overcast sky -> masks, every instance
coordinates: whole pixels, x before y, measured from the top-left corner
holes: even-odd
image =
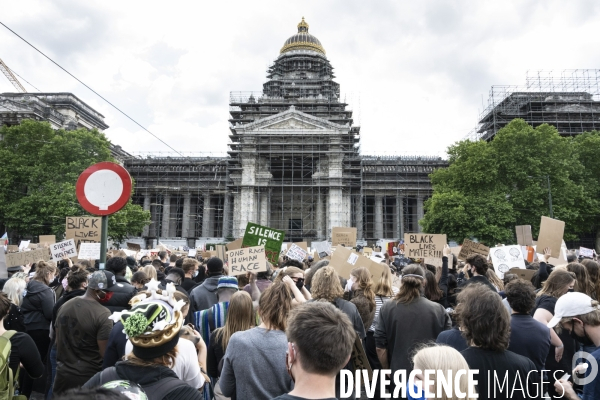
[[[296,32],[302,15],[310,25],[310,32],[321,41],[334,68],[342,92],[355,114],[355,123],[361,125],[362,151],[366,154],[388,153],[439,154],[474,128],[492,85],[524,85],[527,71],[600,68],[600,1],[507,1],[361,1],[347,0],[325,1],[115,1],[67,0],[37,1],[22,0],[3,2],[0,20],[179,151],[192,152],[225,152],[228,139],[228,104],[230,91],[260,91],[266,79],[266,67],[276,59],[285,40]],[[168,151],[165,146],[133,124],[0,25],[0,59],[42,92],[72,92],[104,115],[109,139],[129,152]],[[12,85],[0,75],[0,92],[14,92]],[[23,81],[28,91],[36,90]]]

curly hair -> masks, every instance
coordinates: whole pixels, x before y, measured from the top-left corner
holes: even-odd
[[[477,273],[477,274],[485,276],[488,266],[486,258],[479,254],[470,254],[467,258],[466,260],[467,264],[468,264],[474,267]]]
[[[472,284],[463,289],[458,296],[458,304],[455,309],[463,336],[469,344],[488,350],[503,352],[508,348],[510,337],[510,316],[499,295],[488,287],[480,284]]]
[[[331,302],[335,301],[335,299],[343,297],[344,293],[342,286],[341,286],[339,277],[334,268],[330,266],[326,266],[317,271],[312,278],[311,292],[313,299],[317,300],[322,299]]]
[[[519,313],[526,314],[530,312],[535,306],[535,302],[536,296],[534,288],[531,282],[521,279],[517,279],[510,282],[506,285],[505,292],[507,300],[511,308]]]

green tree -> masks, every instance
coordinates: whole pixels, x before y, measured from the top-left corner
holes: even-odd
[[[110,144],[104,135],[95,130],[80,129],[71,131],[53,130],[48,123],[27,120],[17,126],[0,128],[0,158],[2,165],[0,169],[0,222],[14,235],[32,238],[39,235],[54,234],[59,238],[65,233],[65,217],[87,215],[76,199],[75,188],[76,182],[81,172],[91,165],[103,161],[113,161],[110,152]],[[115,240],[121,240],[132,234],[139,234],[150,219],[150,214],[130,202],[126,207],[109,218],[109,237]]]
[[[586,174],[576,146],[571,138],[561,137],[553,126],[545,125],[534,128],[518,118],[499,131],[492,142],[476,142],[462,141],[451,146],[448,150],[450,167],[433,172],[431,176],[434,194],[426,203],[426,215],[420,222],[425,231],[432,233],[445,233],[452,239],[459,241],[473,237],[489,245],[514,242],[514,225],[531,225],[536,237],[539,229],[540,216],[549,214],[547,176],[550,180],[554,218],[566,221],[565,240],[571,240],[583,233],[588,233],[595,223],[589,215],[597,215],[600,210],[600,204],[596,196],[592,197],[585,184]]]

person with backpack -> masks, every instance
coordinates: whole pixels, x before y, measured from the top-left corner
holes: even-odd
[[[12,330],[6,331],[3,323],[11,307],[11,303],[6,294],[0,292],[0,388],[8,388],[12,392],[15,383],[18,379],[19,366],[22,365],[27,374],[33,379],[40,378],[44,372],[44,367],[39,353],[32,338],[25,333]],[[11,398],[10,393],[4,392],[0,389],[0,398]]]
[[[108,382],[118,380],[127,380],[140,385],[147,395],[149,400],[202,400],[202,393],[177,377],[177,375],[171,368],[175,363],[178,351],[179,334],[183,323],[184,317],[181,310],[184,305],[184,301],[176,301],[172,291],[167,290],[167,294],[157,294],[158,283],[154,281],[147,285],[151,293],[150,297],[137,296],[132,299],[133,305],[132,310],[114,313],[111,319],[122,322],[125,332],[133,346],[132,352],[127,355],[127,359],[99,372],[83,385],[83,389],[99,387]]]

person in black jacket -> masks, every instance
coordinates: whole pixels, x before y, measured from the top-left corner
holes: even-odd
[[[137,294],[136,288],[130,284],[125,277],[127,265],[126,259],[121,257],[112,257],[106,264],[106,270],[114,274],[116,284],[111,287],[111,293],[107,295],[107,299],[100,302],[112,312],[125,310],[130,308],[129,302],[133,296]]]
[[[488,266],[486,258],[479,254],[470,254],[467,258],[464,270],[459,273],[458,280],[460,281],[464,279],[464,274],[469,273],[470,277],[468,280],[464,281],[460,285],[462,289],[469,285],[479,283],[484,285],[488,287],[497,293],[497,289],[490,283],[486,276],[486,272],[488,268]]]
[[[44,363],[49,349],[50,341],[49,333],[52,316],[52,312],[55,302],[55,292],[48,286],[55,278],[59,271],[54,264],[50,262],[39,261],[36,265],[35,277],[27,284],[21,309],[28,334],[34,341]],[[22,393],[29,397],[32,390],[39,392],[43,392],[45,388],[45,378],[43,377],[32,382],[26,375],[23,380]]]

